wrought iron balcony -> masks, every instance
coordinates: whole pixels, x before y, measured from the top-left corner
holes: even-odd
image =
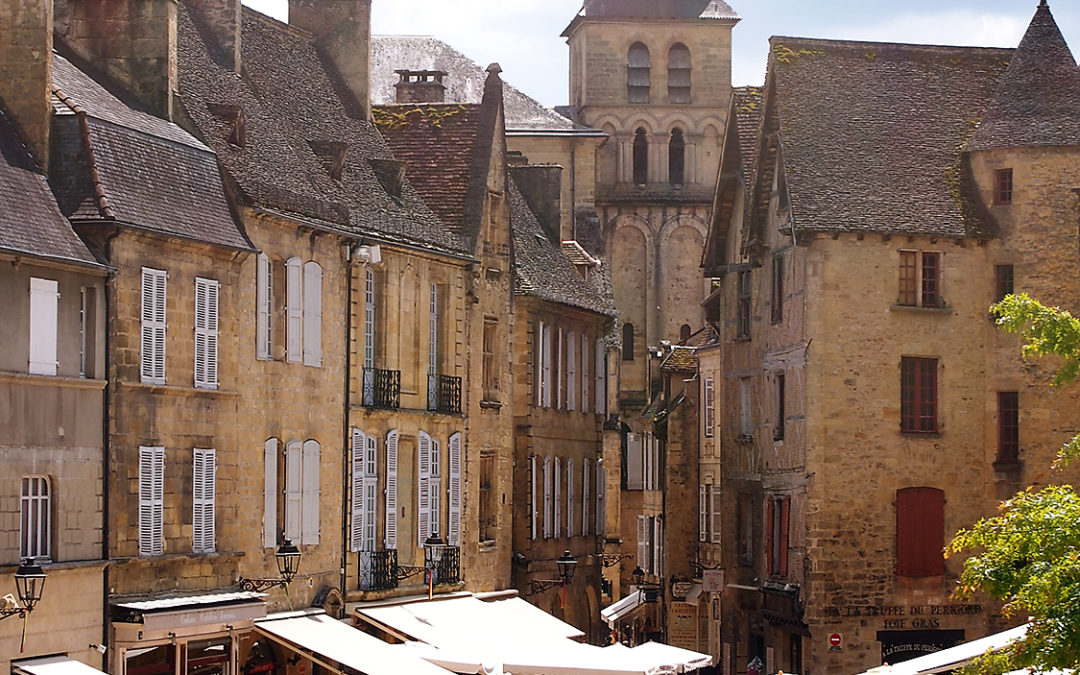
[[[359,554],[359,589],[368,591],[387,590],[397,588],[399,582],[397,573],[398,567],[396,550],[365,551]]]
[[[445,546],[435,574],[434,584],[453,584],[461,581],[461,572],[460,568],[461,556],[461,551],[460,547],[452,546]]]
[[[462,378],[448,375],[428,375],[429,410],[437,412],[455,414],[461,413],[462,383]]]
[[[363,406],[386,409],[398,409],[400,405],[401,376],[400,371],[371,368],[363,368]]]

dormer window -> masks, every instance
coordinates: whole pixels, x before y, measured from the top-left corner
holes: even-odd
[[[210,113],[217,117],[224,123],[227,142],[231,145],[240,148],[246,147],[246,124],[241,106],[234,104],[208,103],[207,107]]]
[[[387,193],[396,200],[400,199],[403,187],[407,164],[403,161],[392,159],[370,159],[369,161],[379,182]]]
[[[561,247],[565,255],[575,267],[585,282],[590,279],[592,271],[599,267],[601,262],[592,256],[575,240],[561,242]]]
[[[633,103],[648,103],[650,95],[650,75],[651,67],[649,50],[642,42],[636,42],[628,50],[628,74],[627,78],[628,92],[628,102]]]
[[[345,162],[348,145],[342,142],[328,141],[309,141],[309,145],[313,151],[323,163],[324,167],[331,178],[336,181],[341,179]]]

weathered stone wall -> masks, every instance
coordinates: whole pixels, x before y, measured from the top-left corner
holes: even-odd
[[[552,164],[564,167],[561,196],[561,239],[568,240],[577,238],[582,232],[574,232],[573,214],[577,208],[595,206],[596,188],[596,162],[598,147],[607,140],[603,138],[586,138],[534,136],[515,134],[507,137],[508,150],[521,152],[531,164]]]
[[[0,4],[0,98],[39,164],[46,167],[49,157],[49,134],[51,122],[51,64],[53,19],[51,2],[39,0],[3,0]]]

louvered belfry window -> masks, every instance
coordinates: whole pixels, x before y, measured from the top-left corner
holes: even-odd
[[[636,42],[628,50],[627,86],[628,90],[628,102],[633,103],[648,103],[650,96],[650,86],[651,66],[649,50],[642,42]]]
[[[219,304],[219,281],[197,278],[195,282],[195,361],[194,383],[197,388],[216,389],[218,385]]]
[[[677,43],[670,48],[668,58],[668,82],[669,102],[673,104],[687,104],[691,102],[691,57],[689,49],[683,43]]]
[[[167,276],[165,271],[146,268],[142,268],[141,341],[140,368],[142,383],[164,385],[166,381],[165,363],[166,353],[166,294]]]

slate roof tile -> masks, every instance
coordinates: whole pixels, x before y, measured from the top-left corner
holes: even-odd
[[[739,17],[729,4],[722,0],[586,0],[582,11],[583,15],[591,17],[618,17],[716,19],[738,19]]]
[[[732,90],[734,115],[738,134],[741,164],[744,176],[748,179],[752,174],[757,139],[759,132],[764,108],[763,91],[762,87],[737,87]]]

